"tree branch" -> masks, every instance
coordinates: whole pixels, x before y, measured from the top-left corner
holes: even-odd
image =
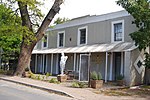
[[[22,26],[26,26],[27,27],[32,31],[32,27],[30,17],[29,19],[29,14],[27,8],[27,4],[24,3],[20,1],[18,1],[18,3],[20,11],[22,22]]]
[[[39,41],[44,35],[44,34],[50,23],[56,14],[59,13],[60,7],[60,6],[63,2],[63,0],[55,0],[55,1],[52,7],[45,18],[43,22],[39,28],[37,32],[36,39],[37,37],[37,41]]]

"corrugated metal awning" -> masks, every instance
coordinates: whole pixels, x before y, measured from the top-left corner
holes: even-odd
[[[62,53],[60,52],[69,53],[87,53],[92,52],[90,53],[95,52],[120,52],[127,51],[131,51],[137,48],[138,47],[133,44],[135,43],[129,42],[120,42],[118,43],[99,44],[89,45],[79,46],[73,47],[57,48],[45,49],[41,50],[35,49],[37,50],[33,50],[32,54],[43,54],[58,53]]]

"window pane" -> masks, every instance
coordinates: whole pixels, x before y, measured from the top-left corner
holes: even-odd
[[[44,42],[43,47],[47,47],[47,35],[45,35],[44,38]]]
[[[114,41],[122,41],[122,23],[116,23],[118,24],[114,24]]]
[[[60,33],[59,36],[59,47],[62,47],[63,45],[64,37],[64,33]]]
[[[86,29],[81,29],[80,32],[80,44],[85,44],[86,42]]]

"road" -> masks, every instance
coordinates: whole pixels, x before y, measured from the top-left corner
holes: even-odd
[[[0,100],[72,100],[72,98],[67,97],[59,95],[52,93],[48,93],[48,92],[33,88],[25,86],[24,86],[17,84],[0,80]]]

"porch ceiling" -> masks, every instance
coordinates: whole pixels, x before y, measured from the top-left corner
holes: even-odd
[[[35,49],[37,50],[33,50],[32,54],[43,54],[58,53],[62,53],[60,52],[69,53],[87,53],[92,52],[90,53],[95,52],[120,52],[127,51],[131,51],[137,48],[138,47],[133,44],[135,43],[129,42],[119,42],[117,43],[100,44],[88,45],[73,47],[57,48],[45,49],[41,50]]]

